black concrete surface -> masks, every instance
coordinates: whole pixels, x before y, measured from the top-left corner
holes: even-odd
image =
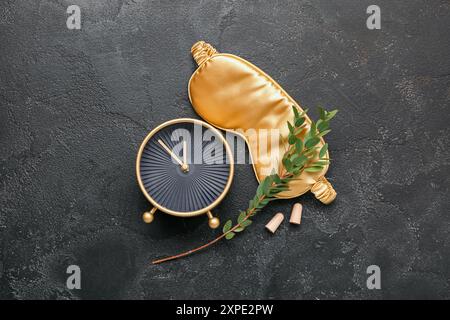
[[[450,298],[449,136],[450,78],[450,5],[449,1],[329,1],[229,1],[9,0],[0,2],[0,296],[5,299],[133,299],[216,298],[335,299]],[[159,214],[152,225],[142,224],[141,213],[150,207],[135,182],[135,158],[139,144],[150,129],[164,121],[179,117],[196,117],[187,97],[187,81],[196,67],[190,55],[191,44],[203,38],[221,50],[243,56],[270,74],[300,103],[313,109],[317,104],[341,109],[328,140],[333,162],[328,176],[339,194],[334,204],[323,206],[309,194],[297,199],[274,202],[258,216],[250,229],[229,242],[223,242],[205,252],[171,263],[152,267],[150,260],[199,245],[217,234],[208,228],[205,217],[183,220]],[[250,165],[239,165],[230,193],[215,211],[224,220],[245,207],[257,185]],[[300,200],[304,205],[303,223],[298,228],[285,222],[274,236],[263,229],[266,222],[278,211],[288,214],[293,202]],[[72,263],[82,267],[82,290],[66,289],[66,267]],[[73,3],[81,6],[82,30],[66,29],[67,7]],[[366,8],[372,3],[381,7],[381,30],[366,29]],[[381,267],[382,290],[368,290],[366,268],[373,263]]]

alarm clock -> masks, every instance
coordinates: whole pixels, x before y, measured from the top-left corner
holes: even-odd
[[[197,119],[182,118],[168,121],[156,127],[146,136],[139,149],[136,162],[136,171],[138,183],[143,193],[153,207],[142,215],[144,223],[151,223],[154,219],[155,212],[159,210],[164,213],[179,217],[191,217],[206,214],[210,228],[217,228],[220,224],[219,218],[213,216],[211,210],[218,205],[227,193],[232,183],[234,171],[234,162],[229,144],[219,131],[210,125]]]

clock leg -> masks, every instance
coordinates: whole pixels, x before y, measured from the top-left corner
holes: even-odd
[[[209,220],[208,223],[210,227],[210,228],[215,229],[220,226],[220,222],[219,218],[215,217],[214,218],[212,214],[209,210],[207,213],[207,215]]]
[[[144,212],[142,217],[144,222],[148,224],[150,224],[154,219],[154,214],[158,208],[154,207],[149,211],[148,212]]]

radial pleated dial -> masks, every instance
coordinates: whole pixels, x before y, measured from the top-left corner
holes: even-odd
[[[182,122],[167,125],[153,134],[147,142],[142,152],[140,162],[140,175],[142,183],[147,193],[157,204],[165,209],[182,214],[193,212],[206,208],[215,202],[225,191],[232,173],[229,155],[219,132],[208,128],[202,123]]]

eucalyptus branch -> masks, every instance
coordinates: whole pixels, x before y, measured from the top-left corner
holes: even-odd
[[[336,114],[339,110],[334,110],[329,112],[319,107],[320,119],[316,122],[312,121],[309,128],[306,124],[306,110],[300,113],[293,105],[294,119],[293,123],[287,122],[289,130],[288,140],[289,146],[283,157],[282,162],[283,166],[280,175],[274,172],[270,175],[266,177],[260,182],[255,195],[249,202],[248,208],[244,211],[241,210],[237,218],[237,223],[233,225],[233,221],[229,220],[224,224],[223,233],[214,239],[199,247],[176,255],[153,261],[153,265],[187,256],[204,249],[214,244],[224,238],[228,240],[234,238],[236,234],[245,230],[252,222],[251,218],[271,201],[275,200],[277,195],[282,192],[289,190],[288,184],[299,176],[303,171],[310,172],[319,172],[329,163],[329,159],[326,158],[328,147],[326,143],[319,149],[318,145],[321,138],[330,132],[329,126],[329,122]]]

